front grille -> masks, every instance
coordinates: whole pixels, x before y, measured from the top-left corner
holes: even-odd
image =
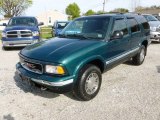
[[[42,64],[37,63],[30,61],[32,60],[28,60],[21,58],[20,57],[20,62],[23,67],[28,70],[35,73],[42,74],[43,72],[43,68]]]
[[[160,32],[160,27],[157,27],[156,30],[158,32]]]
[[[7,33],[7,37],[10,38],[25,38],[32,37],[32,32],[29,30],[16,30],[14,31],[8,31]]]

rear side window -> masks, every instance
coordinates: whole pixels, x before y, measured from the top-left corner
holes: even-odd
[[[137,21],[134,19],[128,19],[128,25],[130,26],[132,34],[133,33],[140,31],[140,28]]]
[[[146,30],[150,29],[150,27],[148,23],[149,22],[146,22],[142,23],[143,28]]]
[[[127,26],[124,20],[125,19],[121,19],[119,20],[115,20],[113,28],[113,33],[116,31],[123,31],[123,34],[126,35],[128,34],[128,31]]]

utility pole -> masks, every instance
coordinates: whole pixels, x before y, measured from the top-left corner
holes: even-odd
[[[105,12],[105,8],[106,0],[104,0],[103,5],[103,12]]]

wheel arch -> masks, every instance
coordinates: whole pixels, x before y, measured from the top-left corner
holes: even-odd
[[[76,76],[76,80],[78,77],[78,75],[80,71],[85,65],[90,64],[97,66],[101,71],[101,73],[103,73],[105,69],[105,63],[103,58],[99,56],[95,56],[91,58],[89,58],[79,64],[76,69],[74,73]]]

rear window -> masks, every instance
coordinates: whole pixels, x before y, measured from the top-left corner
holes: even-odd
[[[140,28],[137,21],[134,19],[128,19],[128,24],[131,29],[131,32],[134,33],[140,31]]]

